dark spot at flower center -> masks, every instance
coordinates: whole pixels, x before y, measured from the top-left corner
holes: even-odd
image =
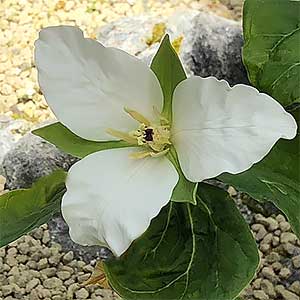
[[[148,127],[145,131],[144,137],[147,142],[152,141],[153,141],[153,129],[149,128]]]

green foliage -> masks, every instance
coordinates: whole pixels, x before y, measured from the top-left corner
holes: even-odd
[[[151,68],[156,75],[159,81],[163,91],[164,99],[164,104],[162,113],[170,122],[172,119],[172,98],[174,90],[178,83],[186,79],[186,75],[182,65],[178,56],[171,44],[168,35],[165,36],[161,43],[160,47],[157,52],[153,59],[151,64]]]
[[[171,201],[178,202],[186,202],[191,203],[195,205],[197,204],[196,196],[197,186],[199,184],[191,182],[186,179],[182,171],[179,163],[177,154],[175,148],[172,146],[167,156],[171,162],[172,162],[176,169],[179,176],[179,180],[175,188],[174,189],[171,197]]]
[[[112,141],[98,142],[86,140],[76,135],[63,125],[58,122],[35,130],[32,133],[43,138],[49,142],[53,144],[63,151],[77,157],[82,158],[94,152],[109,149],[116,148],[120,148],[133,146],[124,141]]]
[[[174,90],[178,84],[180,82],[186,78],[185,72],[178,56],[171,44],[168,35],[165,36],[152,62],[151,67],[159,81],[163,92],[164,98],[163,114],[170,122],[172,118],[172,99]],[[175,188],[171,197],[171,200],[177,202],[188,202],[196,205],[196,200],[195,196],[197,187],[197,183],[193,183],[187,180],[181,170],[176,151],[172,146],[169,152],[167,155],[168,159],[173,163],[179,175],[179,181]]]
[[[300,77],[300,48],[299,44],[300,38],[300,23],[299,19],[300,11],[300,1],[286,0],[276,0],[272,1],[258,0],[246,0],[244,6],[244,12],[243,21],[245,45],[243,51],[243,58],[251,83],[261,91],[270,94],[282,104],[286,106],[296,102],[300,102],[300,91],[299,87]]]
[[[300,75],[300,50],[299,46],[300,34],[299,20],[300,8],[300,2],[291,0],[270,2],[261,0],[246,0],[244,7],[244,31],[245,45],[243,51],[243,57],[251,82],[261,91],[268,93],[282,104],[294,109],[293,113],[299,125],[299,119],[300,109],[296,107],[300,101],[300,91],[299,87]],[[243,173],[237,175],[225,174],[218,177],[223,181],[234,186],[239,190],[247,193],[258,201],[270,200],[286,214],[295,233],[300,237],[300,159],[300,141],[299,133],[293,141],[280,140],[266,157],[262,161]]]
[[[65,192],[65,181],[66,173],[61,170],[53,172],[51,175],[39,179],[30,189],[11,191],[0,196],[0,247],[4,246],[13,241],[37,227],[49,221],[54,215],[60,211],[62,197]]]
[[[256,244],[247,226],[232,200],[227,193],[216,187],[201,183],[198,189],[198,202],[196,206],[188,204],[170,202],[152,222],[145,234],[133,243],[129,250],[119,259],[111,259],[105,263],[105,272],[112,287],[120,294],[123,299],[190,299],[205,300],[210,299],[227,300],[235,298],[254,276],[259,261]]]
[[[295,233],[300,239],[300,151],[300,139],[298,134],[292,141],[280,140],[266,157],[262,161],[255,165],[250,169],[240,174],[235,175],[225,174],[219,176],[219,179],[235,187],[239,190],[247,193],[255,199],[261,201],[270,200],[280,209],[285,213]],[[299,129],[300,109],[296,109],[293,113],[298,123],[298,131]]]

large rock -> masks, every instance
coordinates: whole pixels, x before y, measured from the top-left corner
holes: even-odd
[[[2,165],[4,171],[4,175],[7,179],[7,188],[10,189],[26,188],[31,186],[34,181],[41,177],[49,174],[53,171],[60,168],[67,170],[76,160],[75,158],[60,151],[53,145],[38,137],[30,133],[29,133],[19,140],[19,141],[4,157]]]
[[[61,215],[52,219],[48,224],[48,226],[52,240],[58,243],[62,246],[62,250],[66,252],[73,251],[75,258],[83,260],[88,263],[93,260],[101,258],[101,259],[105,259],[111,256],[111,252],[107,249],[99,246],[82,246],[73,242],[70,238],[69,233],[69,228],[64,220]]]
[[[7,179],[7,189],[14,189],[30,187],[34,181],[41,177],[49,174],[55,170],[61,168],[67,170],[69,169],[71,165],[77,161],[77,159],[60,151],[54,146],[40,138],[30,133],[24,136],[4,157],[2,167],[3,165],[4,175]],[[74,243],[69,236],[69,228],[61,216],[58,216],[49,222],[49,229],[52,240],[59,243],[62,247],[64,251],[73,251],[76,258],[81,258],[87,262],[100,257],[105,258],[109,253],[106,249],[99,247],[83,247]]]
[[[239,83],[248,83],[247,75],[244,67],[242,63],[241,52],[243,43],[242,30],[240,23],[210,14],[191,10],[179,13],[167,18],[160,18],[148,16],[128,17],[119,20],[101,28],[98,35],[98,40],[107,46],[117,47],[138,57],[149,64],[158,47],[158,42],[148,46],[146,42],[151,36],[155,24],[164,23],[169,34],[172,40],[183,37],[179,53],[185,67],[188,73],[205,77],[210,76],[214,76],[220,79],[225,79],[232,85]]]
[[[24,136],[4,157],[3,162],[4,175],[7,179],[7,188],[10,189],[26,188],[31,186],[34,181],[41,177],[49,174],[55,170],[61,168],[68,170],[72,164],[76,162],[77,159],[59,150],[53,145],[38,137],[29,133]],[[69,236],[68,227],[61,215],[59,215],[49,222],[49,229],[52,240],[59,243],[64,251],[73,251],[76,257],[84,260],[88,262],[99,257],[104,258],[109,254],[109,251],[103,248],[95,246],[93,247],[84,247],[74,243]]]
[[[4,157],[9,150],[11,150],[24,133],[30,129],[30,127],[29,123],[24,120],[18,119],[20,120],[14,120],[10,118],[5,115],[0,115],[0,166],[2,162]]]

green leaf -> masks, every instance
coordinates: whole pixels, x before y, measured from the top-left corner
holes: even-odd
[[[162,114],[171,122],[172,120],[172,99],[174,90],[178,83],[186,79],[186,75],[184,69],[176,52],[170,42],[168,35],[165,35],[156,54],[153,59],[151,64],[151,68],[156,75],[159,81],[163,91],[164,98],[164,102]]]
[[[98,142],[86,140],[76,135],[63,125],[58,122],[35,130],[32,133],[43,138],[56,146],[61,150],[72,155],[77,157],[82,158],[94,152],[108,149],[117,148],[131,147],[133,146],[124,141],[112,141]]]
[[[152,62],[151,67],[160,82],[164,97],[164,104],[162,113],[171,123],[172,117],[172,98],[174,90],[178,84],[178,83],[187,78],[185,72],[177,54],[170,42],[168,34],[167,36],[166,34]],[[172,195],[171,200],[177,202],[188,202],[196,205],[196,200],[195,196],[197,187],[197,183],[194,183],[187,180],[182,172],[175,149],[172,146],[167,156],[176,168],[179,175],[179,181],[174,190]]]
[[[173,191],[171,198],[171,201],[178,202],[187,202],[191,203],[195,205],[197,204],[196,195],[198,183],[191,182],[186,179],[181,169],[176,151],[173,145],[167,155],[168,159],[172,162],[176,169],[179,176],[179,180]]]
[[[219,188],[200,183],[198,190],[198,206],[188,204],[170,202],[152,222],[145,234],[134,242],[127,252],[118,259],[111,259],[105,262],[104,267],[109,283],[120,295],[124,299],[162,299],[229,300],[235,298],[254,276],[259,261],[256,244],[248,227],[229,195]]]
[[[287,0],[283,1],[246,0],[244,6],[244,12],[243,21],[245,45],[243,51],[243,58],[250,80],[260,91],[265,92],[271,95],[285,106],[289,105],[296,102],[300,102],[300,91],[299,87],[300,77],[300,51],[299,47],[300,33],[300,24],[299,20],[300,10],[300,1]]]
[[[277,207],[285,213],[295,233],[300,239],[300,151],[300,139],[299,134],[291,141],[280,139],[268,155],[259,163],[255,165],[250,169],[240,174],[233,175],[225,173],[218,178],[235,187],[239,190],[248,194],[255,199],[259,201],[264,201],[268,200],[273,202]],[[295,117],[298,122],[298,131],[299,129],[300,109],[293,112]]]
[[[65,183],[66,173],[61,170],[53,172],[51,175],[39,179],[30,189],[17,190],[6,193],[0,196],[0,247],[4,246],[13,241],[37,227],[49,221],[52,217],[52,216],[60,211],[62,197],[65,192]]]

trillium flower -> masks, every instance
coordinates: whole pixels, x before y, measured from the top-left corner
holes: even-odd
[[[226,81],[212,77],[204,78],[193,76],[179,83],[174,92],[172,104],[172,121],[161,115],[164,98],[159,82],[152,70],[138,59],[118,49],[105,47],[95,40],[84,38],[82,31],[76,27],[60,26],[43,29],[35,46],[35,59],[38,70],[39,83],[47,101],[59,121],[77,135],[87,140],[98,141],[124,140],[130,147],[113,149],[96,152],[87,156],[72,166],[69,171],[66,184],[67,190],[62,201],[62,209],[63,215],[70,228],[70,236],[76,242],[83,245],[102,245],[108,247],[119,257],[134,240],[144,233],[151,221],[170,200],[173,191],[179,179],[178,172],[167,156],[171,146],[175,148],[183,174],[190,182],[200,182],[226,172],[235,174],[246,170],[265,156],[279,138],[291,139],[295,137],[297,125],[292,116],[285,111],[281,105],[269,96],[258,92],[255,88],[240,84],[231,88]]]

